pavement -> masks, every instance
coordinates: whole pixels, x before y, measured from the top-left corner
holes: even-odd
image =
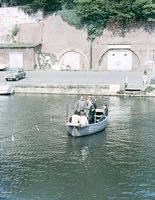
[[[127,76],[128,81],[128,85],[132,85],[141,87],[142,86],[143,76],[143,72],[135,72],[128,71],[130,72],[124,71],[125,72],[119,71],[63,71],[43,70],[36,70],[34,71],[26,71],[26,78],[18,81],[5,81],[5,76],[6,78],[7,71],[0,71],[0,82],[5,82],[8,84],[15,85],[46,85],[44,84],[51,85],[56,85],[54,84],[63,85],[89,85],[108,84],[118,84],[122,86],[124,86],[125,81]],[[151,72],[148,76],[148,83],[150,82],[151,76]]]

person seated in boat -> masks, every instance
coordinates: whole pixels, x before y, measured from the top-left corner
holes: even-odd
[[[89,123],[85,112],[83,111],[85,110],[81,110],[80,115],[80,124],[83,125],[88,125]]]
[[[74,106],[77,111],[80,112],[81,110],[85,110],[87,107],[87,103],[83,96],[81,96],[79,100],[76,102],[75,106]]]
[[[76,109],[74,113],[71,117],[71,123],[75,124],[79,124],[80,123],[80,119],[81,119],[78,111]]]
[[[95,115],[95,109],[96,109],[93,103],[93,101],[90,105],[88,116],[89,122],[90,124],[94,123]]]

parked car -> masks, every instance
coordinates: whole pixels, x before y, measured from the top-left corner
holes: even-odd
[[[16,80],[16,81],[20,79],[25,78],[26,74],[26,73],[23,68],[10,68],[10,69],[6,77],[6,79],[7,81],[12,80]]]

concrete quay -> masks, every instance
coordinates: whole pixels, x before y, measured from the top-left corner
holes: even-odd
[[[113,84],[108,85],[104,84],[96,85],[97,84],[91,85],[87,85],[71,84],[40,84],[34,85],[29,84],[25,85],[24,84],[20,85],[15,85],[14,88],[16,93],[27,93],[46,94],[62,94],[79,95],[77,94],[86,95],[116,95],[117,91],[119,91],[120,86],[118,85],[111,85]]]
[[[75,95],[79,94],[104,95],[121,95],[117,93],[123,89],[124,89],[124,85],[126,77],[128,77],[128,85],[132,85],[134,87],[142,88],[142,82],[143,72],[130,72],[108,71],[103,72],[99,71],[63,71],[41,70],[37,70],[35,71],[26,71],[27,75],[26,78],[18,81],[5,81],[5,77],[7,72],[0,72],[1,76],[0,77],[1,81],[7,84],[11,84],[14,88],[16,93],[25,93],[58,94],[71,94]],[[149,83],[151,75],[148,79]]]

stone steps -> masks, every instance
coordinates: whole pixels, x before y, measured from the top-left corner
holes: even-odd
[[[140,86],[131,85],[127,86],[125,89],[124,87],[124,92],[125,94],[134,95],[138,95],[142,94],[142,87]]]

